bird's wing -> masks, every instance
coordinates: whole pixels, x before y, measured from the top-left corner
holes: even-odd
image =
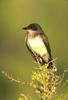
[[[40,35],[46,47],[50,57],[50,59],[52,59],[51,55],[51,51],[48,39],[46,35],[44,33],[40,33]]]

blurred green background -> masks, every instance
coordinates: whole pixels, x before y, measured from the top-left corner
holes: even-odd
[[[22,86],[15,84],[17,83],[12,82],[5,77],[1,72],[3,70],[9,74],[10,76],[12,73],[12,76],[19,79],[23,81],[29,81],[31,78],[31,74],[33,67],[37,66],[36,65],[33,61],[33,60],[26,48],[24,42],[25,35],[25,31],[22,30],[22,27],[27,25],[31,23],[37,23],[41,25],[43,29],[46,33],[49,39],[50,44],[51,46],[53,58],[54,58],[58,57],[57,64],[58,70],[58,74],[62,74],[64,69],[68,67],[68,0],[0,0],[0,100],[18,100],[20,93],[24,93],[27,95],[31,96],[32,100],[40,100],[37,94],[34,94],[33,90],[30,88],[26,86]],[[67,78],[68,74],[66,72],[64,80],[60,87],[58,89],[57,95],[53,98],[51,99],[54,100],[68,100],[68,83],[65,82]],[[59,99],[60,98],[62,99]]]

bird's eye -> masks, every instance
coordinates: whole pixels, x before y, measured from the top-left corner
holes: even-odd
[[[36,31],[37,29],[38,28],[36,24],[30,24],[28,27],[28,29],[32,29],[32,30]]]
[[[37,29],[37,27],[35,26],[31,26],[31,29],[36,31]]]

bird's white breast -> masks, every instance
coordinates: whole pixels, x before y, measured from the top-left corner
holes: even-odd
[[[47,53],[47,49],[45,45],[44,44],[44,43],[41,38],[40,36],[36,36],[38,37],[28,39],[28,44],[32,49],[34,51],[37,53],[42,56],[46,54]]]

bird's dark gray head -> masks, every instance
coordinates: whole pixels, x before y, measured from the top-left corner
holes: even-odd
[[[38,32],[42,31],[42,29],[40,25],[35,23],[31,23],[33,24],[29,24],[28,26],[22,28],[25,30],[29,30],[36,31],[40,31]]]

